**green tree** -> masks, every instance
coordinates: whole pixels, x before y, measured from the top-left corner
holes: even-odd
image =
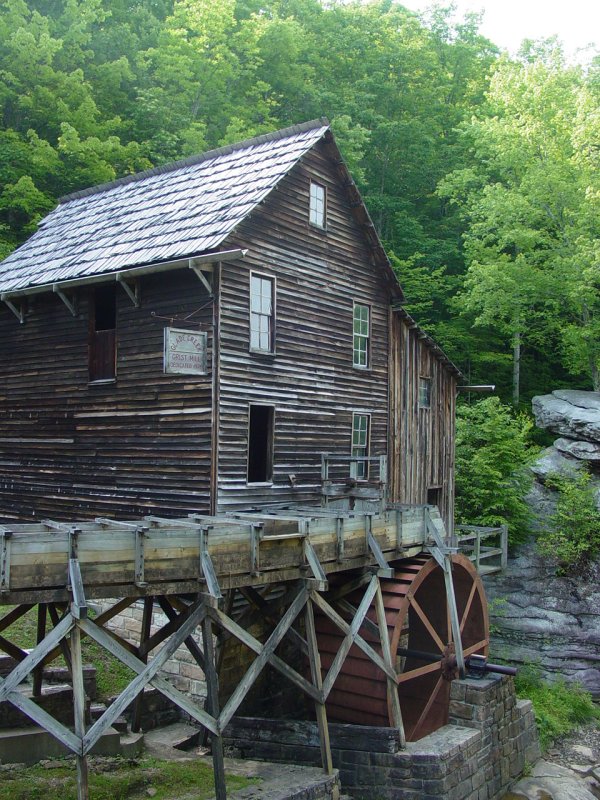
[[[523,541],[529,529],[530,513],[524,498],[532,483],[531,473],[528,468],[533,452],[529,439],[532,423],[525,415],[515,416],[507,406],[502,405],[497,397],[491,397],[470,405],[462,405],[458,408],[456,447],[456,522],[488,526],[509,525],[509,541],[513,544]]]
[[[490,326],[503,336],[513,355],[513,403],[519,403],[522,347],[528,347],[543,358],[561,360],[575,376],[585,368],[594,388],[600,388],[598,337],[599,288],[598,213],[598,175],[594,143],[598,134],[597,97],[581,69],[566,66],[559,48],[551,46],[515,62],[503,57],[495,68],[486,100],[472,120],[461,127],[474,164],[454,171],[439,183],[438,193],[459,206],[465,223],[464,252],[468,269],[462,299],[462,311],[471,315],[475,325]]]

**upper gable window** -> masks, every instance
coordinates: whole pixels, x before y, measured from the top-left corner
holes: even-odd
[[[370,306],[358,303],[354,303],[353,310],[353,366],[363,368],[369,368],[370,327]]]
[[[275,340],[275,282],[273,278],[251,273],[250,280],[250,350],[260,352],[273,353]]]
[[[325,187],[311,180],[310,189],[309,220],[311,224],[321,228],[325,228],[326,220],[326,191]]]

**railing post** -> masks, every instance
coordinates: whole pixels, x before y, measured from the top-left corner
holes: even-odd
[[[506,570],[507,566],[508,544],[508,525],[504,523],[501,527],[500,541],[501,553],[501,569]]]
[[[481,531],[477,529],[474,545],[475,566],[478,573],[480,572],[480,567],[481,545]]]

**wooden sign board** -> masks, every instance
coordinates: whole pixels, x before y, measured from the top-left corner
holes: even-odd
[[[207,333],[167,327],[164,330],[164,372],[172,374],[190,374],[203,375],[207,374]]]

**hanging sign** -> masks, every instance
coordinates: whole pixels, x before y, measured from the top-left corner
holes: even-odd
[[[174,374],[190,374],[203,375],[207,374],[207,333],[167,327],[164,330],[164,372]]]

